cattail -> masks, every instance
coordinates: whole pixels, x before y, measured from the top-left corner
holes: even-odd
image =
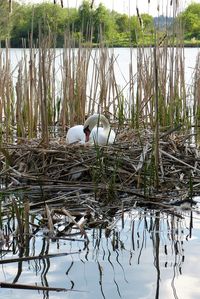
[[[141,17],[139,11],[138,7],[136,7],[137,16],[139,20],[140,25],[143,29],[143,22]]]
[[[91,3],[90,8],[92,9],[94,4],[94,0],[92,0]]]
[[[9,13],[12,13],[12,0],[9,0]]]

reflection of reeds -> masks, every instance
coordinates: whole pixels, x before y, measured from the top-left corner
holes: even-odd
[[[24,214],[24,220],[26,221],[25,211],[21,207],[21,203],[19,199],[13,197],[10,203],[4,204],[3,224],[6,240],[5,248],[13,246],[14,257],[9,257],[9,251],[5,251],[5,256],[1,259],[0,264],[10,264],[18,266],[17,274],[14,279],[13,283],[17,283],[23,272],[22,262],[29,261],[31,266],[31,261],[35,259],[35,263],[40,263],[40,270],[36,269],[36,276],[41,272],[41,279],[43,283],[43,287],[48,287],[48,283],[50,267],[50,259],[76,254],[80,257],[80,261],[84,262],[84,268],[92,260],[96,261],[98,265],[96,270],[99,275],[99,279],[101,292],[105,292],[105,279],[108,267],[112,267],[114,286],[119,294],[124,295],[123,283],[129,281],[131,276],[127,274],[127,270],[132,272],[140,270],[139,266],[148,265],[149,268],[155,267],[157,275],[156,282],[156,293],[159,295],[160,279],[163,279],[166,268],[171,268],[172,286],[174,289],[174,281],[177,275],[182,272],[182,265],[184,261],[184,240],[183,236],[190,232],[190,238],[192,234],[192,212],[190,222],[185,233],[185,225],[182,220],[182,214],[177,211],[171,209],[170,205],[163,205],[163,212],[154,210],[149,202],[150,209],[140,210],[133,210],[127,213],[121,210],[121,201],[118,205],[110,206],[109,210],[104,208],[101,203],[93,200],[87,196],[84,200],[84,205],[70,205],[68,200],[63,199],[62,203],[63,209],[57,208],[58,204],[56,201],[48,201],[51,206],[51,225],[49,229],[44,232],[41,240],[42,228],[49,226],[47,207],[45,203],[36,203],[24,208],[30,216],[31,213],[36,219],[33,221],[29,222],[29,232],[32,231],[26,245],[30,250],[29,254],[23,249],[21,240],[23,239],[22,233],[24,229],[23,223],[19,219],[19,214]],[[56,241],[59,249],[58,253],[52,253],[52,246],[55,250],[55,243],[49,240]],[[74,251],[66,253],[66,247],[67,243]],[[71,271],[70,278],[76,285],[76,280]],[[121,199],[126,209],[128,199]],[[87,234],[88,227],[90,231],[85,240],[80,236]],[[67,271],[67,275],[73,265],[67,260],[70,266]],[[118,270],[122,274],[119,278],[116,274]],[[131,197],[129,205],[134,204]],[[11,288],[15,286],[11,284],[6,286]],[[144,207],[148,207],[147,203],[143,202]],[[11,222],[18,224],[13,227]],[[34,240],[32,247],[30,241]],[[84,250],[87,243],[87,251]],[[144,254],[145,251],[152,254]],[[105,267],[101,267],[103,261]],[[176,276],[172,274],[176,270]],[[65,248],[62,254],[63,245]],[[80,264],[80,271],[83,268]],[[41,234],[36,234],[39,230]],[[133,264],[138,267],[132,267]],[[32,286],[27,285],[28,288]]]

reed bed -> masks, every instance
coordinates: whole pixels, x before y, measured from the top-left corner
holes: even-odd
[[[158,276],[160,267],[158,262],[162,252],[166,263],[172,260],[176,256],[176,264],[174,261],[174,268],[179,272],[184,262],[184,245],[183,236],[185,228],[185,220],[182,221],[184,213],[176,213],[175,209],[170,216],[166,209],[166,212],[142,210],[126,213],[126,209],[122,205],[120,210],[117,210],[118,207],[112,207],[108,210],[99,207],[99,209],[88,207],[84,210],[73,208],[67,210],[66,205],[61,208],[56,207],[56,205],[50,203],[46,204],[40,216],[34,203],[29,204],[28,221],[29,232],[20,236],[18,224],[15,219],[16,214],[20,212],[22,221],[21,230],[25,229],[24,214],[25,212],[20,205],[19,200],[14,203],[16,207],[15,211],[10,215],[8,207],[4,206],[4,229],[3,227],[4,238],[2,239],[3,247],[0,264],[5,267],[11,264],[15,271],[13,280],[0,283],[1,288],[9,288],[44,291],[42,293],[56,291],[81,292],[79,289],[64,285],[61,289],[56,280],[48,283],[48,274],[51,269],[52,264],[56,263],[55,259],[70,256],[64,260],[68,266],[68,272],[73,266],[73,261],[83,261],[82,256],[89,256],[90,251],[94,259],[100,263],[99,253],[103,247],[104,242],[110,245],[113,251],[103,251],[103,257],[108,256],[113,258],[113,269],[118,266],[119,261],[118,256],[126,250],[130,255],[130,260],[135,253],[135,263],[139,264],[142,257],[141,253],[145,250],[144,244],[150,237],[151,242],[147,244],[152,247],[155,253],[152,260],[156,265]],[[23,282],[23,272],[27,262],[34,280],[34,274],[40,277],[39,283]],[[192,232],[193,223],[192,212],[191,213],[191,220],[186,230],[187,231],[186,242],[191,236],[188,231]],[[124,274],[124,268],[123,263],[119,264]],[[161,246],[160,241],[163,237],[165,241]],[[43,278],[43,269],[47,270]],[[58,247],[55,253],[55,243]],[[33,268],[39,264],[40,268]],[[114,254],[117,250],[117,256]]]
[[[138,129],[142,127],[150,127],[154,129],[156,125],[169,127],[181,123],[187,126],[195,125],[193,114],[198,108],[192,109],[187,100],[189,92],[186,88],[184,69],[184,50],[182,46],[168,48],[167,43],[147,49],[141,47],[137,48],[137,58],[132,54],[134,49],[130,48],[129,80],[124,80],[124,87],[116,74],[120,71],[123,77],[123,70],[119,69],[118,59],[115,55],[115,51],[104,46],[94,49],[90,47],[85,47],[80,43],[78,48],[73,48],[74,42],[72,37],[66,35],[64,49],[57,50],[51,47],[54,41],[53,37],[42,38],[38,48],[24,49],[22,56],[15,69],[11,69],[10,51],[8,47],[0,52],[0,96],[1,100],[0,111],[1,130],[7,131],[3,136],[7,142],[15,142],[24,139],[41,138],[44,145],[48,145],[51,127],[57,125],[62,127],[64,133],[68,127],[78,123],[83,123],[87,116],[94,113],[103,113],[123,127],[128,121],[131,127]],[[198,107],[198,98],[196,95],[193,99],[193,107]],[[197,92],[196,84],[190,94]],[[134,69],[135,59],[137,59],[137,67]],[[154,77],[157,72],[157,81]],[[196,67],[198,71],[198,62]]]

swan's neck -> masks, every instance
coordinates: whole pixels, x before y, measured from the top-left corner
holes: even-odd
[[[91,116],[86,120],[86,121],[84,125],[84,129],[85,135],[87,132],[88,131],[90,135],[90,133],[95,126],[97,126],[97,131],[100,124],[100,122],[103,126],[103,133],[106,137],[107,136],[110,134],[110,126],[109,122],[105,116],[101,114],[95,114]],[[87,136],[86,137],[86,139],[88,139]]]
[[[107,135],[110,133],[110,125],[107,119],[107,118],[102,115],[100,115],[100,119],[103,126],[104,134]]]

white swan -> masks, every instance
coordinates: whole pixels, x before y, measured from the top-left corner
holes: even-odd
[[[68,144],[72,143],[77,142],[84,144],[84,143],[93,144],[95,143],[101,145],[111,144],[114,142],[115,138],[115,133],[112,129],[111,131],[110,125],[107,119],[104,115],[100,114],[94,114],[88,118],[85,122],[84,126],[80,125],[77,125],[69,129],[67,133],[66,140]],[[100,122],[102,123],[103,127],[99,127]]]
[[[93,115],[89,117],[86,121],[84,125],[84,129],[83,130],[85,134],[85,140],[86,142],[95,143],[101,145],[112,144],[114,141],[116,136],[114,131],[112,129],[111,131],[110,125],[108,120],[104,115],[100,114],[93,114]],[[101,127],[99,126],[100,122],[102,123],[103,127]]]
[[[78,125],[71,127],[67,132],[66,138],[66,142],[69,144],[71,144],[77,142],[84,144],[85,142],[85,135],[83,129],[84,129],[83,125]]]

